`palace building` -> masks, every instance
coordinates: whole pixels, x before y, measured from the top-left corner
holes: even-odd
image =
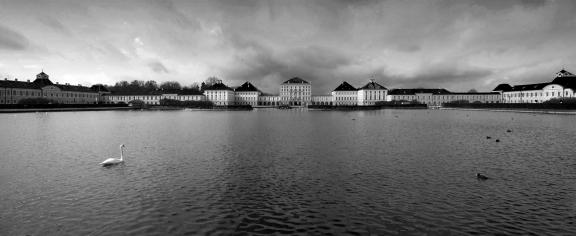
[[[519,85],[500,84],[491,92],[452,92],[445,89],[427,89],[423,88],[409,89],[388,89],[372,80],[363,86],[358,88],[344,81],[327,95],[312,95],[312,87],[311,83],[301,78],[295,77],[284,82],[280,85],[279,94],[265,94],[250,82],[245,82],[240,86],[233,89],[219,81],[205,88],[203,92],[192,90],[159,90],[142,92],[136,91],[118,91],[110,92],[104,85],[87,86],[53,83],[45,72],[39,73],[34,81],[28,80],[24,81],[4,79],[0,81],[0,104],[17,104],[24,99],[31,98],[45,98],[56,103],[68,104],[127,103],[138,100],[150,105],[160,105],[161,99],[172,99],[182,101],[208,101],[218,106],[245,105],[271,107],[284,105],[302,107],[313,105],[346,106],[368,106],[375,105],[379,102],[389,102],[393,101],[422,103],[431,106],[441,106],[446,103],[455,102],[486,103],[541,103],[556,98],[571,98],[576,97],[576,75],[563,69],[554,75],[554,79],[550,82]]]
[[[392,89],[389,93],[389,97],[388,101],[396,101],[415,102],[429,105],[430,106],[441,106],[445,103],[464,101],[471,103],[501,103],[501,94],[498,92],[484,92],[486,93],[474,92],[465,93],[459,92],[451,92],[445,89]]]
[[[54,83],[49,79],[49,75],[43,72],[38,74],[33,82],[28,81],[18,81],[18,79],[11,80],[5,79],[0,81],[0,104],[17,104],[24,99],[35,98],[46,98],[58,103],[69,104],[94,104],[103,102],[103,96],[110,92],[102,85],[95,85],[91,87],[87,87],[80,85],[75,85]]]
[[[311,104],[311,85],[309,82],[297,77],[290,79],[281,84],[280,89],[280,100],[283,105],[296,106],[306,106]]]
[[[367,84],[362,87],[358,89],[351,85],[345,81],[343,82],[331,92],[332,97],[334,106],[367,106],[376,105],[377,102],[382,102],[387,101],[387,97],[388,89],[372,80],[370,80]]]
[[[220,81],[204,89],[204,97],[205,95],[207,101],[213,102],[214,105],[220,106],[224,106],[235,105],[235,93],[233,89],[229,87],[222,83],[222,81]]]
[[[336,106],[354,106],[358,105],[358,93],[357,89],[345,81],[344,81],[337,87],[331,92],[331,94],[333,98],[333,105]]]
[[[556,73],[554,79],[550,82],[532,84],[518,85],[512,86],[508,84],[500,84],[492,91],[498,92],[502,94],[502,101],[505,103],[542,103],[554,98],[563,98],[567,97],[569,98],[576,97],[575,90],[576,92],[576,76],[563,69]]]
[[[249,82],[246,82],[239,87],[235,89],[234,88],[235,96],[235,104],[240,105],[248,105],[255,106],[259,105],[259,98],[262,93],[253,85]]]
[[[386,101],[386,100],[388,89],[372,80],[371,80],[367,84],[359,89],[358,90],[358,105],[362,106],[369,105],[375,105],[377,101],[378,102],[382,101]]]
[[[125,91],[115,92],[104,97],[106,103],[110,103],[114,104],[123,103],[128,104],[132,101],[138,100],[148,105],[160,105],[160,100],[165,99],[169,99],[181,101],[205,101],[205,96],[200,92],[192,90],[158,90],[154,91],[140,92]]]

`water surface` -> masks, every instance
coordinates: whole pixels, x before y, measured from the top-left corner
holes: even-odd
[[[227,111],[114,111],[0,114],[0,235],[193,235],[270,234],[430,235],[503,234],[576,235],[576,161],[575,154],[576,116],[457,110],[392,110],[341,112],[289,110]],[[126,164],[110,168],[99,167],[98,163],[107,158],[119,156],[120,143],[127,145]],[[475,176],[478,171],[492,178],[486,181],[478,181]]]

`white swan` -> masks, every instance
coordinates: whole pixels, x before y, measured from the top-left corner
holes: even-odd
[[[121,153],[120,158],[109,158],[104,161],[101,163],[99,163],[103,166],[109,166],[119,164],[124,162],[123,157],[123,151],[126,145],[122,144],[120,146]]]

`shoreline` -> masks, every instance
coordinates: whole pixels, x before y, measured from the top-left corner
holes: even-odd
[[[129,107],[79,107],[77,108],[19,108],[13,109],[15,108],[7,109],[0,109],[0,113],[23,113],[44,112],[58,112],[81,111],[97,111],[120,110],[134,110],[139,109],[141,108]]]
[[[576,110],[573,109],[571,110],[549,109],[551,110],[541,109],[532,109],[534,110],[529,109],[517,108],[518,109],[510,108],[500,108],[502,109],[494,108],[456,108],[452,107],[450,108],[446,107],[442,107],[438,109],[441,110],[459,110],[480,111],[502,112],[527,113],[546,114],[572,115],[576,115]]]
[[[5,113],[23,113],[46,112],[64,112],[87,111],[102,111],[125,110],[139,110],[162,111],[174,111],[178,110],[187,111],[248,111],[262,109],[272,109],[283,110],[273,107],[256,107],[253,109],[232,109],[220,107],[221,108],[194,108],[172,107],[151,107],[147,108],[131,107],[79,107],[77,108],[22,108],[0,109],[0,114]],[[500,108],[466,108],[446,107],[442,107],[437,110],[457,110],[480,111],[503,112],[528,113],[543,114],[575,115],[576,115],[576,109],[569,110],[553,109],[546,109]],[[312,111],[353,111],[376,110],[392,109],[413,110],[418,110],[429,109],[431,108],[413,107],[383,107],[375,109],[374,107],[367,107],[367,109],[355,108],[356,109],[339,108],[305,108],[305,110]]]

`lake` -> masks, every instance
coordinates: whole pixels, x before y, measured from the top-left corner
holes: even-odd
[[[247,234],[420,235],[532,234],[537,235],[576,235],[576,116],[570,115],[455,110],[314,111],[265,109],[249,111],[108,111],[0,114],[0,235],[214,235]],[[121,143],[126,145],[125,164],[107,168],[98,165],[108,157],[119,157]],[[475,177],[477,171],[491,178],[482,182]]]

